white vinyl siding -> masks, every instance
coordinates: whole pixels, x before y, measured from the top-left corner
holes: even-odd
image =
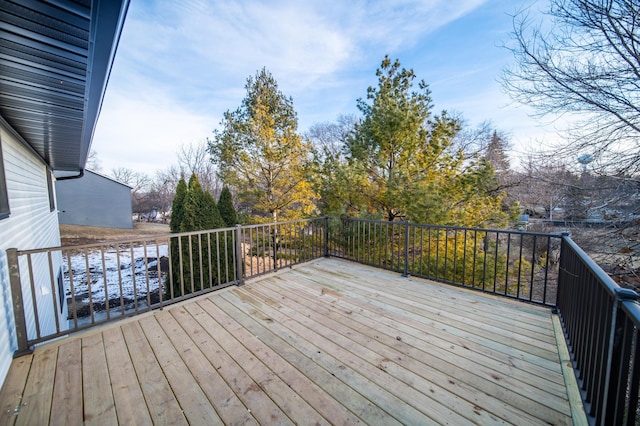
[[[60,239],[57,212],[50,209],[49,190],[47,180],[47,165],[17,139],[12,131],[0,124],[0,136],[9,204],[11,209],[10,216],[0,220],[0,384],[4,381],[13,356],[13,352],[17,349],[6,250],[10,248],[16,248],[21,250],[60,246]],[[39,315],[39,326],[43,333],[55,331],[55,315],[60,314],[54,312],[51,293],[45,289],[50,286],[48,261],[45,256],[40,255],[33,260],[34,284]],[[20,266],[28,333],[30,338],[35,337],[35,322],[29,280],[29,270],[25,259],[21,259]],[[56,275],[62,264],[60,255],[53,255],[54,274]],[[65,321],[60,323],[64,327]]]

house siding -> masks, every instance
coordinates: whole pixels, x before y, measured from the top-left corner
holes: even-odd
[[[121,228],[133,228],[132,213],[131,188],[108,178],[87,170],[82,178],[57,181],[56,186],[59,220],[60,224]]]
[[[15,248],[21,250],[60,246],[60,239],[57,212],[50,209],[47,173],[50,173],[42,160],[23,144],[9,127],[0,122],[0,145],[2,149],[10,213],[8,218],[0,219],[0,298],[0,378],[0,384],[4,381],[17,345],[6,249]],[[36,255],[32,261],[32,267],[38,312],[38,326],[43,334],[55,331],[56,314],[62,327],[65,327],[66,310],[54,312],[51,290],[49,261],[46,255]],[[25,258],[20,258],[20,265],[27,330],[30,339],[36,335],[36,320],[33,310],[34,302],[31,297],[31,285],[29,281],[29,268]],[[53,253],[51,267],[56,276],[62,265],[62,259],[59,253]]]

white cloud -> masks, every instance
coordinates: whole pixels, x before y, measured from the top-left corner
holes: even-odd
[[[172,164],[176,164],[175,158],[177,150],[181,145],[204,139],[210,135],[214,124],[211,117],[196,114],[172,103],[169,99],[163,98],[161,94],[149,95],[145,98],[132,98],[122,93],[111,93],[105,104],[97,126],[92,147],[97,153],[104,171],[107,175],[113,168],[124,167],[151,174],[156,170],[165,168]]]
[[[459,110],[475,123],[489,118],[502,128],[519,130],[522,122],[532,121],[522,113],[499,109],[509,99],[500,92],[494,76],[502,65],[489,51],[496,45],[478,47],[471,63],[467,51],[469,41],[446,31],[478,9],[492,18],[515,6],[510,0],[491,2],[484,0],[396,0],[392,1],[262,0],[245,1],[223,0],[169,0],[141,1],[131,4],[93,144],[107,171],[119,165],[149,172],[175,163],[175,152],[180,145],[210,137],[226,110],[238,108],[245,93],[246,78],[264,66],[271,71],[285,95],[293,96],[302,131],[315,122],[333,120],[340,113],[356,112],[356,98],[366,96],[366,87],[376,83],[375,70],[385,53],[400,58],[404,66],[414,68],[418,77],[431,82],[437,109]],[[474,28],[458,27],[457,31],[469,31],[472,38]]]
[[[265,66],[281,81],[285,81],[293,91],[312,85],[320,78],[344,70],[372,54],[378,62],[384,54],[417,43],[421,36],[434,31],[482,4],[486,0],[448,1],[376,1],[330,2],[316,1],[293,1],[189,1],[185,2],[165,1],[143,4],[139,10],[134,2],[125,27],[122,52],[139,71],[153,77],[171,79],[176,85],[210,83],[240,76],[244,78]]]

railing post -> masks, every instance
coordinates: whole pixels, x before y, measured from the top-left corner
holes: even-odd
[[[409,249],[409,221],[405,220],[404,223],[404,260],[403,277],[408,277],[409,273],[408,271]]]
[[[325,216],[323,221],[324,229],[324,257],[330,257],[329,252],[328,244],[329,234],[329,216]]]
[[[618,315],[621,303],[626,300],[638,300],[639,296],[635,291],[623,288],[617,288],[615,292],[612,311],[611,325],[609,337],[609,342],[606,365],[604,391],[602,407],[601,424],[603,425],[607,424],[607,411],[614,409],[615,401],[610,401],[609,397],[612,387],[616,387],[617,383],[612,383],[612,377],[618,377],[617,371],[623,366],[613,364],[614,351],[618,350],[615,343],[620,344],[616,339],[618,332]]]
[[[14,353],[14,357],[25,355],[32,352],[27,343],[27,332],[21,283],[18,259],[17,249],[11,248],[6,250],[8,263],[13,306],[13,310],[16,332],[18,346],[18,350]]]
[[[236,242],[235,246],[236,256],[236,285],[240,286],[244,284],[243,273],[243,269],[244,257],[242,251],[241,239],[242,231],[242,226],[237,223],[235,231],[235,237]]]
[[[558,261],[558,275],[556,284],[557,288],[556,298],[554,310],[557,311],[561,310],[561,306],[564,302],[563,297],[564,296],[565,278],[567,270],[567,254],[568,250],[566,240],[570,236],[570,232],[566,231],[562,231],[560,235],[560,253]]]
[[[272,237],[273,243],[273,253],[274,271],[278,271],[278,260],[277,255],[279,238],[278,240],[277,224],[274,228]]]

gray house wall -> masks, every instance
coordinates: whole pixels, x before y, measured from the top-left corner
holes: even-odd
[[[84,176],[78,179],[60,180],[55,182],[58,214],[60,224],[121,228],[133,228],[132,211],[131,188],[121,183],[91,171],[85,170]]]

